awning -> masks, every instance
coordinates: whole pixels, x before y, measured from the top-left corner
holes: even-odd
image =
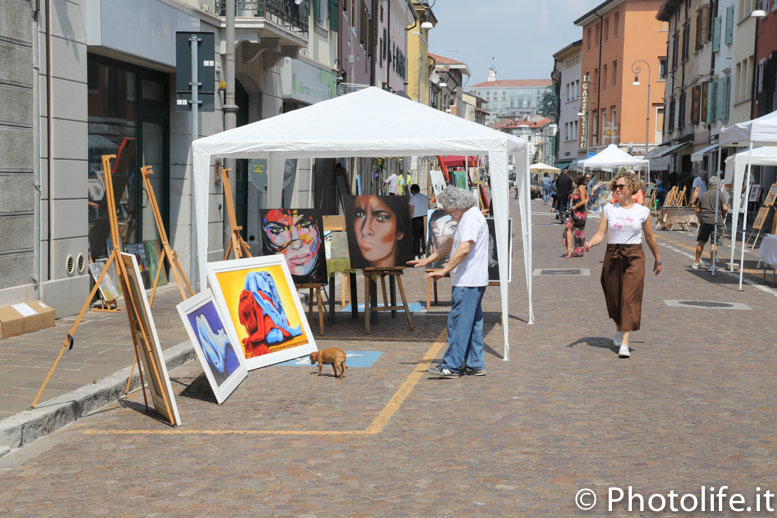
[[[686,145],[690,144],[690,142],[684,142],[668,146],[660,146],[649,151],[647,154],[646,158],[650,159],[653,158],[659,158],[664,156]]]
[[[703,161],[704,155],[718,148],[718,143],[711,145],[704,148],[691,154],[691,162],[698,162]]]
[[[443,157],[443,161],[446,167],[464,167],[465,156],[457,155],[448,155]],[[478,156],[467,156],[467,161],[470,167],[476,167],[478,163]]]
[[[568,168],[572,162],[571,161],[567,161],[565,162],[559,162],[554,166],[556,167],[563,170],[564,168]]]

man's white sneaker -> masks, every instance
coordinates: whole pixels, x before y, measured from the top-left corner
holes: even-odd
[[[692,269],[697,270],[699,269],[700,265],[700,263],[698,262],[694,262],[691,267]]]
[[[614,345],[617,346],[621,346],[623,333],[621,331],[617,331],[613,340]]]
[[[622,358],[626,358],[630,357],[630,351],[628,346],[624,344],[621,344],[619,348],[619,357]]]

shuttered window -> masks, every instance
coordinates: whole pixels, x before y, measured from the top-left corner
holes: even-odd
[[[329,24],[330,30],[337,31],[338,29],[338,20],[339,16],[338,11],[338,0],[329,0],[330,4],[329,13]]]
[[[716,88],[717,84],[715,80],[712,80],[707,83],[707,101],[706,120],[707,124],[713,124],[717,121],[716,112]]]
[[[733,41],[734,14],[734,6],[729,6],[726,10],[726,24],[725,43],[730,45]]]
[[[720,49],[720,43],[722,20],[721,16],[714,19],[713,38],[713,52],[718,52]]]

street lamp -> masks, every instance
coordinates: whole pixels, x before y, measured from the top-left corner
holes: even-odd
[[[636,64],[642,63],[647,66],[648,72],[647,97],[646,126],[645,149],[645,159],[647,159],[649,139],[650,113],[650,109],[651,105],[650,100],[650,91],[651,83],[650,85],[651,73],[649,62],[641,59],[633,61],[631,68],[632,72],[635,73],[635,79],[632,85],[635,86],[640,86],[639,75],[641,72],[641,68]],[[648,169],[648,183],[650,183],[650,177],[649,166]]]
[[[766,17],[766,13],[763,7],[763,1],[761,0],[756,0],[756,3],[755,8],[750,15],[750,17],[755,18],[762,18]]]
[[[424,13],[424,20],[421,25],[421,29],[426,30],[430,30],[434,28],[434,26],[430,20],[429,12],[436,2],[436,0],[433,0],[430,6],[428,1],[422,3],[426,9]]]

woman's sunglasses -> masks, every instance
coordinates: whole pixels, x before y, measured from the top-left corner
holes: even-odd
[[[626,187],[626,184],[615,184],[614,186],[614,190],[617,190],[622,189]]]

